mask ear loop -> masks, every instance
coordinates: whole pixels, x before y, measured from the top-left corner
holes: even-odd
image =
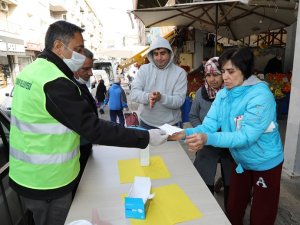
[[[62,41],[60,41],[64,49],[67,49],[72,52]],[[62,51],[62,59],[66,59],[66,58],[63,53]]]

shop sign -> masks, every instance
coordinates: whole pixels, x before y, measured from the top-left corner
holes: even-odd
[[[37,51],[41,51],[42,49],[41,44],[37,43],[33,43],[27,42],[26,45],[27,49],[26,47],[27,52],[28,50]]]
[[[25,49],[24,45],[17,44],[13,43],[7,43],[7,51],[10,52],[21,52],[25,53]]]
[[[0,51],[5,51],[6,53],[7,49],[7,46],[5,42],[0,42]]]

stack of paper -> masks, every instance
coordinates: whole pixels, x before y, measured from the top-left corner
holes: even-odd
[[[166,132],[166,134],[170,135],[174,135],[172,134],[177,133],[182,131],[184,130],[180,128],[175,126],[172,126],[168,124],[165,124],[159,127],[158,128]]]

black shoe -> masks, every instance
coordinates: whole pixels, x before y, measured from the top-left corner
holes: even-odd
[[[218,179],[215,184],[214,186],[214,190],[216,193],[220,193],[222,187],[224,187],[222,178],[221,177],[219,178]]]
[[[102,109],[100,109],[100,114],[104,114],[104,110]]]

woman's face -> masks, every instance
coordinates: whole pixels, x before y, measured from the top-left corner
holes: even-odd
[[[223,82],[222,75],[220,74],[214,73],[216,74],[207,73],[205,77],[206,80],[209,86],[215,89],[219,89],[221,86]]]
[[[227,89],[231,89],[237,86],[241,86],[244,81],[244,76],[241,71],[241,70],[236,67],[236,66],[232,64],[231,60],[229,60],[223,65],[222,70],[221,70],[224,83],[224,84]]]

